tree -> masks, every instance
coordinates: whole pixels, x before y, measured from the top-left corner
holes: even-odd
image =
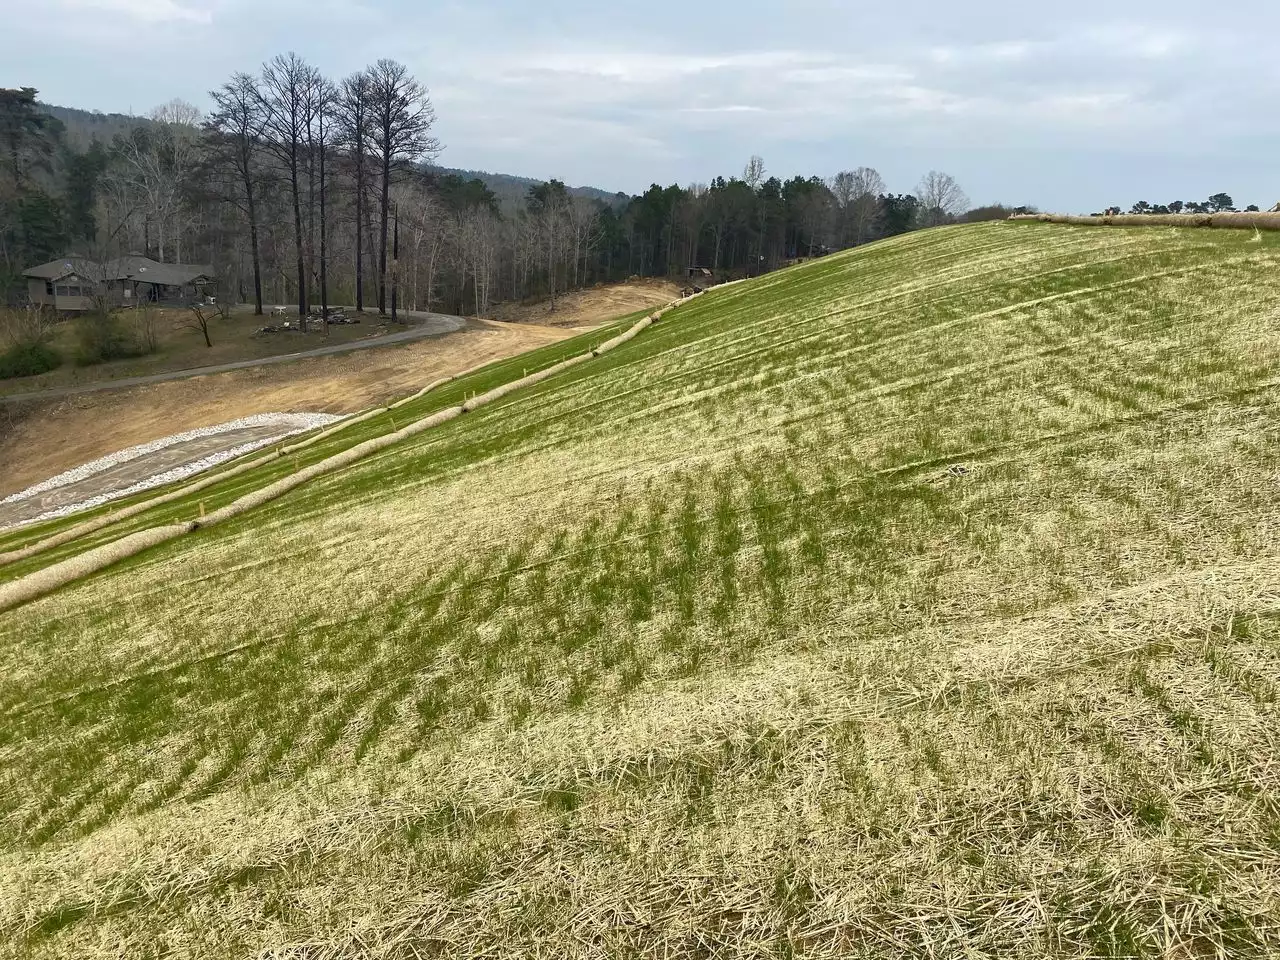
[[[882,218],[882,232],[887,237],[895,236],[913,230],[919,218],[920,201],[914,196],[885,194],[879,198]]]
[[[232,205],[245,215],[249,229],[254,289],[255,316],[263,313],[262,273],[259,236],[258,205],[263,174],[260,159],[266,122],[266,114],[256,80],[248,74],[236,73],[226,84],[210,93],[215,107],[205,124],[208,180],[216,184],[215,196]]]
[[[180,322],[180,326],[200,332],[208,348],[212,348],[211,333],[211,327],[215,319],[228,320],[230,316],[230,310],[226,305],[194,304],[190,308],[191,316]]]
[[[67,231],[72,240],[90,243],[96,238],[98,227],[95,211],[99,195],[100,182],[108,169],[110,158],[100,142],[95,139],[85,153],[75,153],[68,150],[65,166],[66,195],[65,199]]]
[[[527,209],[536,222],[544,253],[551,312],[555,312],[557,289],[557,276],[564,249],[565,223],[569,201],[565,184],[556,179],[529,188],[527,199]]]
[[[24,87],[14,89],[0,88],[0,148],[4,154],[0,161],[7,175],[0,178],[0,299],[16,284],[25,261],[38,260],[46,250],[55,247],[54,238],[61,244],[64,225],[61,200],[45,193],[34,174],[50,171],[58,125],[38,109],[35,88]],[[47,227],[51,233],[44,235],[43,230]]]
[[[27,185],[31,167],[47,167],[52,150],[52,144],[48,134],[51,120],[39,110],[36,98],[38,90],[30,87],[0,88],[0,144],[4,151],[4,160],[15,194],[21,194]]]
[[[759,194],[765,181],[765,175],[766,171],[762,157],[758,155],[752,155],[744,169],[743,181],[748,187],[753,195]],[[757,239],[756,259],[752,272],[758,272],[764,260],[763,250],[766,212],[764,204],[757,203],[758,226]]]
[[[930,171],[921,181],[917,188],[920,209],[926,226],[934,226],[948,222],[963,212],[970,205],[967,197],[957,182],[951,175],[937,171]]]
[[[426,90],[413,78],[402,64],[389,59],[381,59],[367,70],[371,110],[371,153],[380,166],[380,226],[378,256],[378,304],[380,313],[385,313],[386,299],[387,246],[392,175],[411,162],[434,158],[441,151],[440,143],[430,134],[436,118]]]
[[[406,232],[407,248],[401,267],[401,275],[410,280],[408,292],[413,311],[425,308],[430,313],[437,279],[437,273],[446,239],[446,220],[443,203],[436,190],[431,190],[421,181],[411,181],[396,190],[394,201],[404,221],[403,226]]]
[[[275,57],[264,65],[260,90],[261,104],[265,120],[263,128],[266,145],[282,166],[289,179],[293,216],[299,319],[299,328],[305,331],[309,302],[304,250],[300,182],[303,147],[307,133],[308,99],[316,71],[295,53]]]
[[[1212,212],[1235,212],[1235,207],[1233,199],[1229,194],[1223,193],[1218,193],[1209,197],[1207,203]]]
[[[368,73],[360,72],[344,79],[335,103],[336,141],[348,151],[353,167],[355,186],[355,221],[354,232],[355,296],[357,312],[363,310],[364,302],[363,290],[364,262],[363,240],[365,225],[365,211],[368,147],[371,131],[371,89]]]
[[[334,137],[333,122],[337,93],[333,84],[316,73],[313,77],[313,85],[310,92],[311,122],[308,129],[309,166],[318,166],[319,216],[319,275],[321,298],[321,314],[327,329],[328,319],[328,231],[326,157]]]
[[[875,169],[868,167],[860,167],[855,170],[841,172],[833,178],[831,185],[837,211],[837,245],[842,247],[861,244],[873,238],[877,219],[882,211],[877,198],[886,191],[884,181]]]
[[[149,256],[153,229],[158,260],[166,260],[170,252],[181,262],[182,225],[177,221],[183,206],[183,189],[197,161],[198,150],[197,109],[176,99],[152,111],[149,124],[135,127],[125,135],[116,137],[112,151],[117,161],[113,174],[144,215],[144,245]]]

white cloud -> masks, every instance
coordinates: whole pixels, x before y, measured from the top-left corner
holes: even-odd
[[[104,13],[127,19],[136,23],[148,24],[175,23],[179,22],[205,24],[212,23],[212,11],[179,4],[173,0],[60,0],[60,5],[69,10],[90,11]]]

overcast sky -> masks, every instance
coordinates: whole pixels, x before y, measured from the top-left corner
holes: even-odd
[[[431,90],[446,151],[440,163],[636,192],[653,182],[686,184],[739,173],[752,152],[762,155],[770,175],[827,175],[860,165],[876,166],[894,192],[908,192],[931,167],[954,174],[975,203],[1002,201],[1078,213],[1143,200],[1200,199],[1224,189],[1240,204],[1280,201],[1280,5],[1271,0],[1081,0],[1053,5],[1025,0],[899,0],[877,4],[826,0],[599,3],[576,0],[363,3],[344,0],[39,0],[1,0],[0,86],[35,85],[47,103],[138,114],[176,95],[205,108],[208,90],[236,70],[253,70],[275,53],[294,50],[337,79],[384,55],[404,61]]]

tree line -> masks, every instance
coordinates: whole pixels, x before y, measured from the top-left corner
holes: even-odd
[[[875,169],[863,166],[828,177],[771,177],[760,157],[751,157],[741,174],[683,187],[654,185],[640,196],[604,200],[575,194],[557,179],[535,185],[520,200],[500,199],[479,179],[464,179],[431,167],[443,148],[432,133],[436,116],[426,89],[401,63],[384,59],[342,80],[333,80],[293,53],[276,56],[255,73],[237,73],[210,94],[209,114],[175,99],[112,138],[78,150],[62,122],[43,112],[33,88],[0,91],[0,143],[6,175],[0,182],[0,283],[17,292],[22,269],[72,251],[101,261],[131,251],[169,261],[212,264],[224,296],[248,303],[295,303],[302,318],[338,303],[386,310],[393,294],[406,309],[483,314],[497,301],[558,297],[568,290],[634,276],[681,277],[687,267],[705,267],[721,278],[758,274],[795,260],[957,220],[1002,218],[1015,210],[998,205],[971,210],[961,187],[946,173],[930,172],[912,194],[893,194]]]
[[[1231,195],[1223,192],[1212,195],[1206,201],[1173,201],[1167,204],[1153,204],[1145,200],[1137,202],[1130,208],[1129,213],[1140,215],[1203,214],[1239,212]],[[1117,216],[1123,214],[1120,206],[1108,207],[1104,213],[1095,215]],[[1243,212],[1259,212],[1258,205],[1248,205]]]

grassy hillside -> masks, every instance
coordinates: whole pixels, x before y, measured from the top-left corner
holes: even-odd
[[[1280,952],[1280,304],[1278,236],[998,223],[912,234],[704,296],[613,352],[377,455],[225,525],[181,539],[0,618],[0,956],[361,956],[1264,957]],[[553,356],[497,367],[404,409],[418,417]],[[195,514],[185,502],[127,528]],[[0,570],[3,579],[54,561],[56,555]],[[273,480],[280,463],[228,485]]]

